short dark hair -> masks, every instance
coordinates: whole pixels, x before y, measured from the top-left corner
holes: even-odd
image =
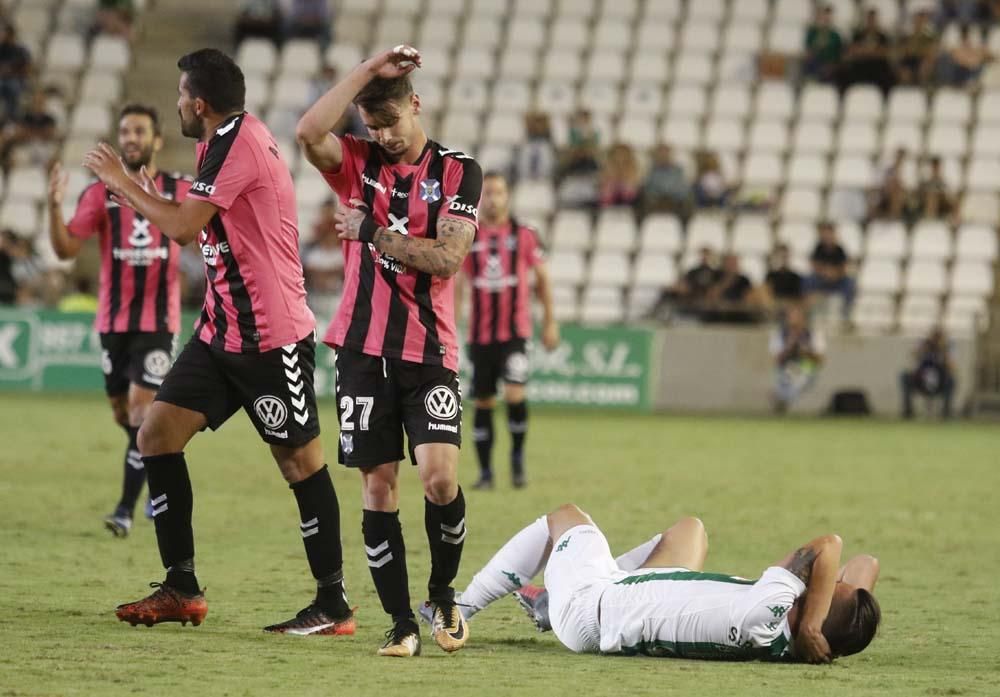
[[[380,122],[391,123],[397,118],[397,114],[392,105],[400,103],[414,93],[411,81],[407,75],[395,78],[376,78],[370,81],[357,95],[354,99],[354,104],[363,109]]]
[[[146,116],[151,119],[154,135],[159,136],[162,134],[160,121],[158,112],[155,107],[139,103],[130,103],[123,106],[119,113],[119,121],[126,116],[131,115],[141,115]]]
[[[232,58],[217,49],[205,48],[182,56],[178,61],[177,65],[180,70],[187,74],[189,91],[192,97],[203,99],[216,113],[224,115],[243,110],[245,103],[245,79],[242,71]]]
[[[822,632],[827,641],[834,656],[849,656],[863,651],[870,643],[876,634],[881,618],[880,606],[874,596],[867,589],[860,588],[853,594],[854,602],[844,604],[835,611],[831,608],[831,612],[823,626]]]

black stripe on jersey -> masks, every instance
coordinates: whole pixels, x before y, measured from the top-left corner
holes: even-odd
[[[382,266],[381,270],[382,276],[391,289],[388,311],[387,323],[383,341],[383,355],[402,355],[406,335],[409,312],[407,307],[400,295],[396,273]],[[405,198],[398,197],[390,194],[390,202],[388,213],[396,219],[408,218],[410,201],[409,197]],[[414,174],[403,176],[395,174],[392,191],[411,192]]]
[[[206,293],[210,293],[213,301],[213,312],[214,316],[213,323],[215,331],[211,341],[212,346],[221,350],[225,350],[225,339],[228,328],[228,321],[224,308],[224,299],[215,287],[215,280],[219,272],[217,257],[215,265],[206,265],[207,287]],[[203,325],[207,323],[208,319],[207,311],[203,310]],[[206,294],[206,305],[209,301]]]
[[[519,223],[511,217],[510,222],[509,252],[510,250],[509,265],[510,272],[519,282],[520,278],[518,266],[519,256]],[[509,338],[512,340],[518,337],[517,323],[516,320],[518,312],[518,303],[520,292],[520,284],[519,283],[509,288],[511,295],[509,318]]]
[[[143,307],[145,301],[148,266],[142,265],[136,265],[132,267],[133,279],[133,295],[130,301],[129,310],[128,331],[139,331]],[[145,220],[142,215],[135,211],[133,221],[140,221]]]
[[[479,332],[480,318],[482,310],[480,306],[480,294],[475,285],[475,280],[479,278],[481,272],[480,257],[479,252],[475,247],[474,242],[474,249],[470,252],[471,268],[472,266],[470,279],[472,288],[471,312],[468,329],[469,336],[472,338],[468,343],[479,344]],[[475,237],[479,236],[478,229]]]
[[[169,238],[161,233],[160,248],[166,250],[159,266],[159,276],[157,282],[157,290],[155,303],[156,331],[164,332],[168,331],[168,284],[171,250]],[[162,174],[162,192],[172,199],[176,199],[177,179],[169,174]]]
[[[500,323],[499,313],[501,293],[505,291],[498,285],[493,287],[489,294],[490,316],[490,328],[489,343],[496,343],[498,340],[498,327]],[[492,264],[497,265],[500,261],[500,253],[498,236],[494,235],[489,238],[489,244],[487,262],[487,269]]]
[[[251,300],[235,256],[231,251],[224,256],[220,250],[219,255],[225,268],[225,278],[228,284],[230,297],[237,315],[237,323],[241,340],[241,353],[258,353],[260,336],[257,328]],[[224,243],[228,243],[228,235],[220,215],[215,215],[209,223],[220,247]]]
[[[122,244],[121,227],[121,209],[117,204],[107,210],[110,223],[111,241],[111,271],[110,276],[111,286],[109,294],[109,331],[114,331],[114,324],[121,307],[121,297],[123,265],[122,260],[115,255],[115,250],[121,248]],[[110,192],[106,199],[110,202]]]
[[[208,198],[214,191],[214,183],[225,162],[243,124],[245,113],[229,118],[217,128],[215,133],[209,142],[203,158],[198,167],[198,173],[188,194]]]
[[[369,244],[359,243],[361,247],[360,252],[360,266],[356,294],[349,327],[345,337],[345,344],[359,347],[365,344],[371,320],[373,294],[375,278],[375,265]],[[379,152],[376,147],[369,147],[369,153],[364,169],[364,174],[368,181],[379,181],[382,166]],[[372,186],[364,186],[362,197],[369,210],[373,209],[375,190]]]
[[[437,329],[437,319],[430,293],[432,278],[430,274],[419,272],[416,279],[414,293],[420,320],[426,331],[422,363],[430,365],[441,365],[443,361],[443,350]],[[431,156],[427,169],[427,179],[437,181],[443,188],[444,172],[444,159],[439,153],[442,148],[437,143],[429,141]],[[427,203],[427,211],[425,235],[427,239],[435,239],[437,235],[436,227],[441,207],[445,200],[443,196],[436,201]],[[414,196],[416,192],[411,192],[410,196]]]

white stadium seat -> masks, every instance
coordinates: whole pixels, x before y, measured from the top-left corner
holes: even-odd
[[[814,121],[831,122],[837,119],[839,111],[839,101],[836,90],[832,86],[813,83],[808,83],[802,90],[799,103],[799,116],[806,121]]]
[[[906,229],[902,223],[893,221],[879,221],[871,222],[867,232],[865,253],[867,258],[900,260],[905,256],[907,247],[907,234]]]
[[[841,153],[848,153],[857,155],[872,156],[878,148],[878,131],[873,123],[861,121],[854,122],[845,121],[841,127],[838,138],[838,148]]]
[[[832,186],[842,188],[864,189],[874,184],[874,174],[871,161],[867,156],[851,155],[844,154],[837,157],[832,167],[831,178]]]
[[[506,36],[506,43],[508,50],[539,49],[547,44],[547,38],[544,26],[534,19],[517,17],[511,20]]]
[[[681,29],[679,33],[679,41],[681,48],[680,56],[694,54],[712,54],[718,49],[720,36],[718,26],[713,22],[695,20],[687,22]]]
[[[728,248],[725,219],[719,216],[711,214],[697,214],[688,222],[686,246],[687,251],[695,251],[707,246],[716,251],[720,251]]]
[[[963,156],[966,152],[968,131],[966,127],[960,124],[935,122],[931,127],[928,133],[926,147],[927,152],[944,157],[952,156],[957,157]]]
[[[956,123],[962,125],[966,124],[971,120],[972,106],[971,97],[967,91],[951,88],[943,88],[936,91],[931,101],[931,114],[933,123]]]
[[[778,186],[783,180],[783,166],[781,157],[777,154],[772,152],[752,152],[745,158],[741,181],[744,186],[752,189],[756,187],[768,188]]]
[[[677,271],[673,257],[667,254],[657,253],[644,253],[637,256],[633,272],[633,283],[637,286],[654,287],[659,288],[669,286],[677,280]]]
[[[957,259],[974,261],[978,260],[992,262],[998,257],[998,233],[992,228],[984,225],[966,224],[960,227],[957,234],[955,254]]]
[[[647,116],[625,116],[619,122],[616,134],[617,140],[642,150],[650,148],[658,143],[658,136],[655,122]]]
[[[666,213],[652,213],[645,216],[642,222],[640,230],[640,256],[651,253],[662,253],[675,254],[680,252],[683,248],[683,244],[681,224],[676,216]]]
[[[547,216],[555,209],[555,194],[551,186],[538,182],[533,182],[516,187],[512,201],[514,210],[518,211],[520,215],[530,218],[537,216]]]
[[[847,90],[843,106],[843,115],[846,123],[859,122],[878,122],[882,117],[883,101],[881,93],[874,87],[867,85],[855,85]]]
[[[795,153],[822,155],[828,154],[833,148],[834,142],[833,129],[829,124],[822,122],[799,121],[794,129],[792,139],[792,146]]]
[[[787,127],[783,121],[776,121],[756,120],[749,130],[748,139],[749,146],[752,150],[759,151],[784,152],[788,147],[789,140]]]
[[[713,61],[707,54],[697,53],[681,53],[673,64],[673,79],[675,84],[686,85],[696,85],[700,86],[707,85],[712,82],[713,74]]]
[[[595,249],[600,250],[608,250],[626,252],[632,251],[636,247],[637,234],[634,210],[628,207],[613,207],[603,209],[598,217],[595,229]]]
[[[920,124],[925,120],[927,111],[927,100],[923,90],[915,87],[898,87],[890,93],[887,108],[887,118],[890,123],[897,122],[915,123]]]
[[[900,270],[898,262],[885,259],[866,259],[861,267],[858,279],[858,284],[861,289],[866,292],[884,293],[893,294],[899,291],[901,284]]]
[[[963,221],[971,223],[980,223],[990,225],[996,225],[1000,220],[1000,207],[995,193],[968,192],[963,196],[960,208],[960,216]]]
[[[77,73],[85,67],[86,61],[86,49],[84,43],[83,36],[78,34],[55,34],[49,40],[47,45],[45,66],[47,71],[52,71],[72,73]]]
[[[549,45],[559,49],[569,49],[575,51],[581,51],[589,42],[589,30],[585,22],[581,19],[562,18],[553,25],[549,37]]]
[[[918,261],[910,261],[907,268],[904,285],[908,294],[918,293],[937,294],[943,293],[947,287],[947,280],[944,266],[941,262],[931,261]]]
[[[91,67],[111,72],[122,73],[128,68],[130,61],[130,49],[127,41],[123,38],[105,35],[99,35],[94,40],[91,46]]]
[[[556,250],[551,253],[547,260],[547,267],[553,283],[557,285],[582,285],[585,275],[584,253],[574,250]]]
[[[623,21],[607,20],[597,24],[592,43],[598,49],[611,49],[623,52],[630,46],[633,36],[631,28],[627,22]]]
[[[82,103],[77,106],[70,119],[70,132],[75,135],[92,135],[98,137],[106,136],[110,132],[112,124],[110,111],[105,105],[89,103]]]
[[[705,145],[709,148],[717,151],[732,152],[744,150],[746,142],[743,125],[741,121],[729,118],[714,118],[709,121],[704,137]]]
[[[699,118],[706,112],[706,97],[704,88],[689,85],[675,87],[670,91],[667,102],[668,106],[668,112],[671,117],[678,116],[683,116]]]
[[[657,85],[648,83],[631,84],[626,90],[624,97],[624,112],[629,115],[638,116],[655,117],[661,110],[663,103],[663,92]]]
[[[756,215],[742,215],[735,220],[731,233],[731,250],[741,256],[750,255],[761,257],[770,252],[773,246],[772,241],[771,225],[768,217]]]
[[[821,216],[821,199],[819,191],[814,188],[799,188],[793,183],[785,192],[781,202],[780,213],[783,219],[787,220],[808,221],[817,221]]]
[[[552,229],[552,245],[554,249],[566,250],[588,251],[591,246],[591,220],[589,212],[578,210],[561,210],[555,214]]]
[[[788,120],[793,116],[795,108],[794,95],[790,86],[782,82],[765,82],[758,89],[755,100],[755,108],[756,118],[766,117],[772,120]]]
[[[246,74],[270,75],[274,72],[277,62],[277,52],[273,43],[264,39],[250,38],[243,41],[238,48],[235,60]]]
[[[302,39],[292,39],[285,43],[281,53],[280,64],[280,72],[285,75],[298,75],[309,77],[317,73],[320,67],[320,57],[318,47],[315,41]]]
[[[621,287],[626,286],[631,275],[631,267],[627,256],[624,252],[609,250],[598,250],[592,255],[588,273],[588,283],[607,287],[608,286]]]
[[[820,188],[826,185],[828,177],[828,166],[825,157],[817,154],[797,154],[790,158],[786,175],[789,182],[795,182],[796,184]]]
[[[952,255],[953,248],[951,231],[945,223],[935,220],[921,220],[913,228],[910,247],[910,259],[942,261],[949,259]]]
[[[578,97],[579,105],[587,109],[593,114],[609,116],[620,112],[620,103],[619,90],[615,84],[604,82],[585,83],[581,88]]]
[[[952,293],[970,295],[987,296],[993,293],[994,287],[993,269],[990,264],[980,261],[958,261],[952,269],[950,289]]]
[[[542,78],[546,80],[570,82],[574,82],[580,78],[583,65],[578,51],[574,49],[569,49],[562,47],[556,47],[547,51],[542,60]]]
[[[745,119],[751,110],[751,91],[749,87],[741,85],[725,84],[720,83],[712,93],[711,104],[711,112],[714,117],[725,116],[741,120]]]

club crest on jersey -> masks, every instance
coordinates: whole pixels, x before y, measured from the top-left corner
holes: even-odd
[[[418,184],[420,188],[419,195],[420,199],[427,203],[434,203],[442,198],[440,182],[435,179],[425,179]]]
[[[133,247],[145,247],[152,243],[152,237],[150,231],[150,221],[142,218],[137,215],[133,220],[133,228],[128,240]]]

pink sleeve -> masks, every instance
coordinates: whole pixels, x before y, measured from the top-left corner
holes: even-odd
[[[107,189],[99,183],[94,183],[84,190],[80,197],[73,217],[67,224],[67,229],[72,236],[81,239],[87,239],[98,232],[107,215],[105,201]]]
[[[522,238],[520,247],[529,268],[535,267],[545,261],[545,252],[540,242],[536,231],[532,228],[524,226],[520,229],[521,237]]]
[[[355,189],[362,169],[369,153],[368,143],[350,135],[339,137],[343,156],[340,168],[334,172],[326,171],[320,172],[332,190],[336,192],[341,200],[345,202],[355,195]]]

